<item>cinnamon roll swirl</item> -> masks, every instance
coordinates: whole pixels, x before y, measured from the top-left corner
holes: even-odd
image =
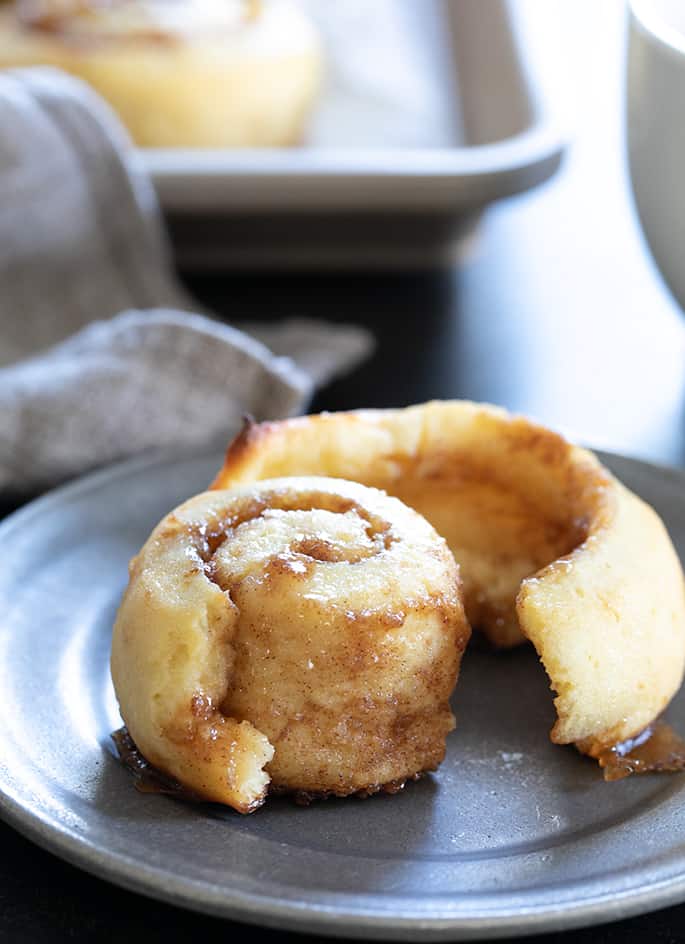
[[[111,668],[121,712],[132,737],[146,759],[202,797],[249,813],[262,803],[268,790],[318,796],[394,790],[409,778],[436,768],[444,756],[446,735],[455,724],[448,702],[470,632],[462,607],[457,564],[444,541],[421,515],[385,493],[348,481],[312,477],[279,479],[196,496],[172,512],[157,526],[131,566],[130,579],[114,628]]]

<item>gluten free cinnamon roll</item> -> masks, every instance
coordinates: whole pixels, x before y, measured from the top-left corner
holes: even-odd
[[[445,754],[445,737],[455,724],[448,702],[470,632],[461,603],[458,568],[444,541],[419,514],[378,490],[347,481],[312,477],[265,481],[231,490],[200,494],[170,513],[156,528],[131,566],[130,581],[116,620],[112,650],[112,674],[122,715],[133,739],[146,759],[200,796],[249,813],[262,803],[268,790],[322,796],[397,789],[407,779],[436,768]]]
[[[152,147],[201,147],[208,148],[282,146],[299,143],[322,81],[322,56],[317,30],[292,0],[17,0],[0,8],[0,68],[45,64],[56,66],[87,81],[115,109],[138,145]]]
[[[399,410],[362,410],[248,425],[230,446],[215,486],[225,488],[273,476],[305,474],[339,476],[387,490],[423,514],[446,539],[460,564],[468,620],[499,647],[510,647],[529,640],[537,650],[555,692],[556,721],[550,737],[559,744],[575,743],[581,751],[601,759],[624,752],[626,743],[641,739],[680,687],[685,665],[685,591],[681,564],[657,512],[621,484],[592,454],[538,424],[488,405],[455,401],[430,403]],[[641,769],[671,769],[675,762],[667,756],[643,764]]]

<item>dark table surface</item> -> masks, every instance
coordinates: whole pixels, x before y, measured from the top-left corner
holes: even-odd
[[[573,72],[576,136],[562,172],[544,188],[491,209],[454,270],[442,273],[241,275],[207,274],[188,279],[194,293],[226,317],[244,319],[299,315],[364,323],[374,331],[378,345],[374,358],[317,395],[314,409],[399,405],[435,398],[463,397],[494,402],[534,416],[590,444],[666,463],[685,464],[685,320],[665,291],[643,245],[629,199],[621,148],[620,58],[617,2],[608,0],[586,33],[568,36],[569,45],[582,50],[582,68]],[[205,937],[248,939],[255,929],[187,913],[115,888],[79,871],[34,846],[6,826],[0,824],[0,942],[119,941],[141,931],[149,944]],[[685,941],[685,905],[615,924],[536,938],[542,942]],[[263,932],[267,941],[307,940],[291,933]]]

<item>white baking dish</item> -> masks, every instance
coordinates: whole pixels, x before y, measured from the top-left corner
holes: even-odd
[[[530,16],[524,16],[525,0],[392,0],[408,4],[417,16],[417,29],[426,29],[436,46],[435,61],[442,70],[441,85],[455,116],[450,138],[433,147],[430,142],[408,147],[318,142],[287,150],[149,150],[140,152],[167,214],[180,263],[191,266],[324,264],[359,265],[432,263],[448,257],[456,236],[463,232],[465,222],[491,201],[531,188],[551,176],[559,164],[565,143],[558,122],[552,115],[545,78],[540,74]]]

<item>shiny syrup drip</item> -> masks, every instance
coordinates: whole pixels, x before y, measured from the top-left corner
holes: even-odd
[[[185,787],[176,780],[156,768],[145,759],[134,742],[127,728],[124,726],[110,734],[115,746],[117,756],[123,765],[133,776],[135,786],[138,791],[148,794],[163,794],[194,803],[206,802],[198,795]]]
[[[611,781],[622,779],[633,774],[656,772],[677,772],[685,769],[685,741],[664,721],[658,720],[636,736],[598,753],[597,759],[604,772],[604,780]]]

